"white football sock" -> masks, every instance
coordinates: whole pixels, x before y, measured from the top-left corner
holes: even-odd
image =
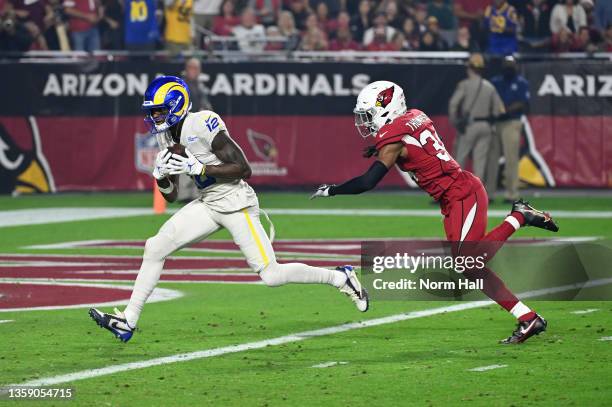
[[[130,300],[124,312],[127,321],[131,328],[136,327],[137,322],[144,306],[148,298],[155,288],[160,277],[165,260],[158,260],[144,259],[134,285]]]
[[[510,311],[514,317],[518,319],[519,318],[533,311],[522,302],[520,300]]]
[[[510,215],[505,218],[505,221],[509,223],[515,230],[518,230],[521,226],[519,222],[514,216]]]
[[[271,286],[279,286],[290,283],[323,284],[327,284],[332,285],[338,288],[344,285],[346,281],[346,276],[343,272],[323,268],[315,267],[300,263],[293,263],[279,264],[275,262],[269,264],[264,270],[260,272],[260,276],[266,285]]]

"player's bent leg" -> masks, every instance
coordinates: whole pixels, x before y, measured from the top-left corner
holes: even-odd
[[[359,282],[348,283],[349,280],[356,281],[356,277],[352,269],[348,272],[342,269],[332,270],[308,265],[301,263],[292,263],[280,264],[276,261],[276,257],[270,241],[259,219],[259,207],[251,207],[229,214],[217,214],[216,218],[232,235],[235,242],[241,249],[249,265],[254,271],[259,273],[261,279],[267,286],[274,287],[290,284],[324,284],[331,285],[348,292],[347,284],[357,285],[361,289]],[[360,305],[359,307],[367,309],[367,306]]]
[[[115,323],[120,327],[122,322],[133,331],[135,328],[144,305],[158,283],[166,258],[175,251],[194,241],[201,240],[221,227],[212,219],[209,211],[204,203],[197,201],[193,201],[174,214],[160,229],[157,234],[146,241],[141,267],[137,276],[129,303],[122,314],[115,309],[115,314],[106,314],[94,309],[90,309],[90,315],[98,324],[108,329],[117,336],[115,331],[104,325]]]

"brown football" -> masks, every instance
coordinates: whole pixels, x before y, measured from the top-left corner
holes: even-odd
[[[175,144],[169,147],[168,146],[168,150],[174,154],[180,155],[184,157],[187,157],[184,146],[180,144]]]

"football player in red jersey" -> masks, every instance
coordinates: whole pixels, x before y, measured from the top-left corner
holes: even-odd
[[[493,244],[506,241],[521,226],[533,226],[557,232],[558,228],[548,213],[537,210],[522,200],[514,202],[510,213],[500,225],[486,234],[487,221],[488,197],[481,180],[469,172],[461,169],[445,148],[430,118],[418,109],[407,109],[403,89],[396,84],[388,81],[376,81],[366,86],[360,93],[354,110],[356,127],[363,138],[374,137],[374,150],[370,152],[378,157],[367,172],[340,185],[321,185],[311,198],[348,194],[359,194],[374,188],[392,167],[397,164],[402,171],[409,172],[417,184],[440,204],[447,239],[452,242],[489,242]],[[511,336],[501,342],[506,344],[521,343],[534,335],[545,331],[547,325],[546,321],[517,298],[494,272],[485,267],[481,270],[471,270],[464,273],[469,279],[482,279],[484,293],[518,318],[518,327]]]

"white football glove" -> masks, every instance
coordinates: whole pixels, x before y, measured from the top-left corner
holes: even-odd
[[[169,169],[169,173],[173,175],[179,174],[198,175],[202,175],[205,167],[188,149],[184,149],[188,157],[184,157],[173,153],[167,165]]]
[[[311,196],[310,198],[311,200],[318,197],[329,197],[329,190],[332,185],[323,184],[318,187],[318,188]]]
[[[169,174],[169,169],[167,166],[168,161],[172,154],[167,148],[160,151],[157,155],[155,161],[155,167],[152,173],[155,179],[160,180],[168,176]]]

